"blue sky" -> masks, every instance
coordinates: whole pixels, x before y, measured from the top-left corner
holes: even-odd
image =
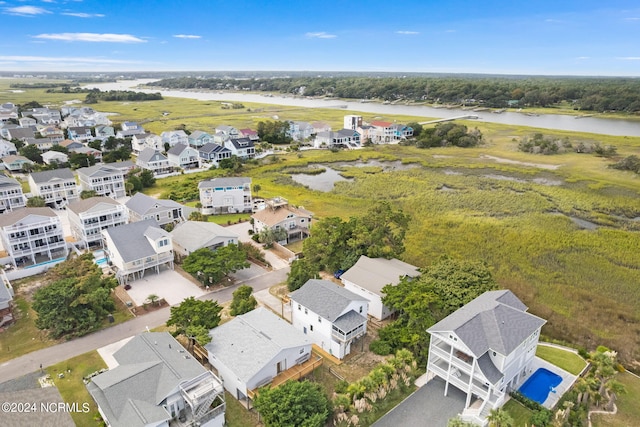
[[[413,0],[409,1],[277,0],[159,0],[97,0],[0,1],[0,71],[154,71],[242,70],[375,71],[571,75],[640,76],[640,2],[612,0],[517,0],[505,1]]]

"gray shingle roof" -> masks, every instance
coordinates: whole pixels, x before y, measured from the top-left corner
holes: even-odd
[[[453,331],[473,353],[478,358],[491,349],[503,355],[508,355],[520,345],[528,337],[544,324],[545,320],[526,312],[527,307],[509,290],[486,292],[431,327],[427,332],[446,332]]]
[[[74,180],[75,178],[73,172],[68,168],[64,168],[62,169],[58,169],[31,173],[31,177],[35,183],[44,183],[56,180]]]
[[[0,216],[0,227],[10,226],[32,215],[37,216],[43,216],[53,218],[57,218],[56,214],[51,208],[47,207],[26,207],[28,208],[23,208],[10,212],[5,213]]]
[[[238,187],[252,184],[251,183],[251,178],[245,177],[227,177],[225,178],[216,178],[206,181],[202,181],[198,184],[198,188],[204,188],[227,187]]]
[[[325,280],[309,279],[302,287],[290,294],[291,299],[333,323],[343,312],[352,301],[362,301],[367,304],[366,299],[332,282]]]
[[[165,211],[169,209],[179,209],[183,206],[173,200],[165,199],[158,199],[141,193],[137,193],[124,204],[128,209],[141,215],[145,215],[154,212],[161,211]]]
[[[122,172],[121,170],[110,164],[99,164],[89,167],[81,168],[77,169],[77,173],[93,177],[99,177],[110,176],[116,174],[121,174]],[[118,164],[117,162],[113,165]]]
[[[3,188],[8,188],[17,186],[20,187],[21,185],[18,181],[12,178],[2,175],[0,175],[0,188],[5,187]]]
[[[128,262],[155,255],[156,251],[147,238],[156,238],[162,235],[170,237],[169,233],[161,229],[153,219],[152,219],[121,225],[104,230],[111,238],[117,250],[125,262]]]
[[[212,341],[205,347],[211,354],[245,383],[249,381],[284,349],[307,346],[312,342],[303,334],[286,321],[280,318],[262,306],[252,311],[238,317],[210,331]]]
[[[350,311],[341,316],[332,323],[343,332],[347,333],[364,324],[367,322],[367,318],[351,309]]]
[[[161,405],[166,398],[177,390],[181,382],[190,380],[206,372],[206,371],[195,359],[191,358],[181,345],[167,332],[144,333],[133,338],[113,355],[119,366],[95,377],[87,388],[107,417],[110,425],[114,427],[134,427],[158,423],[169,419],[170,415]]]
[[[68,209],[78,214],[89,211],[91,209],[101,204],[116,205],[120,205],[120,203],[109,197],[101,196],[84,199],[79,199],[72,202],[68,204]]]
[[[160,161],[167,160],[167,157],[162,154],[161,152],[149,147],[145,147],[139,154],[138,157],[138,161],[146,163],[153,161]]]
[[[362,255],[354,265],[341,276],[342,281],[349,281],[362,288],[370,291],[378,295],[382,296],[382,288],[387,284],[397,285],[403,276],[415,277],[420,274],[418,267],[413,266],[397,259],[372,258]]]
[[[184,144],[176,144],[167,151],[167,154],[178,155],[180,155],[184,150],[188,148],[188,146]]]
[[[172,241],[176,244],[191,252],[204,247],[208,246],[211,241],[217,238],[232,239],[239,239],[239,235],[215,223],[195,221],[188,221],[179,224],[171,231]]]
[[[218,144],[210,142],[211,143],[207,143],[198,149],[198,151],[202,153],[209,154],[218,152],[222,152],[226,151],[230,153],[231,151],[227,148]]]

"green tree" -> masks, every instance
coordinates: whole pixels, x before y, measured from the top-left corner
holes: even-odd
[[[253,310],[257,306],[257,302],[255,298],[252,294],[253,290],[251,286],[246,285],[242,285],[237,289],[233,293],[233,297],[232,301],[230,305],[230,314],[233,316],[237,316],[248,312]]]
[[[85,199],[86,199],[97,196],[97,194],[95,190],[82,190],[80,194],[80,198],[84,200]]]
[[[222,308],[216,301],[208,300],[198,300],[193,297],[185,298],[179,305],[170,307],[170,316],[166,323],[167,326],[175,326],[177,333],[185,335],[188,327],[193,326],[193,327],[200,326],[208,330],[215,328],[220,323],[220,313]],[[189,332],[193,332],[192,328]]]
[[[262,188],[261,187],[259,184],[254,184],[253,187],[253,191],[257,197],[259,192],[260,192]]]
[[[319,384],[306,381],[290,381],[274,389],[267,388],[261,389],[255,400],[255,407],[263,419],[266,427],[323,427],[330,414],[330,403]]]
[[[512,418],[506,411],[501,408],[497,409],[492,409],[487,419],[490,427],[514,427],[514,422]]]
[[[150,294],[149,296],[148,294],[147,300],[153,305],[157,305],[157,304],[160,299],[160,298],[158,295],[154,294]]]
[[[89,155],[85,153],[72,153],[69,157],[69,162],[70,166],[74,169],[91,166],[95,165],[96,161],[95,157],[93,155]]]
[[[54,145],[48,150],[51,151],[60,152],[66,154],[69,152],[67,148],[63,146],[59,145]]]
[[[33,295],[33,309],[37,312],[36,327],[47,330],[52,338],[81,336],[97,329],[102,325],[108,314],[115,310],[115,305],[111,295],[111,290],[117,284],[113,278],[102,277],[101,271],[93,262],[92,254],[88,254],[60,264],[50,271],[49,277],[56,278],[50,285],[39,288]]]
[[[226,276],[230,273],[249,267],[246,257],[246,253],[237,245],[233,244],[229,244],[214,251],[208,248],[202,248],[193,252],[184,259],[183,264],[183,269],[196,277],[205,284],[209,283],[212,284],[220,282]]]
[[[154,176],[153,172],[147,169],[143,169],[139,174],[139,177],[143,188],[147,188],[152,187],[155,183],[156,180]]]
[[[477,425],[476,424],[464,421],[458,416],[454,418],[453,418],[448,421],[447,427],[474,427]]]
[[[198,221],[205,222],[208,220],[207,216],[198,211],[194,211],[189,214],[188,220],[193,221]]]
[[[290,271],[287,277],[287,287],[289,291],[293,292],[301,287],[309,280],[314,278],[319,272],[315,264],[313,264],[305,257],[292,261]]]
[[[44,198],[43,198],[39,196],[35,196],[28,199],[26,205],[28,207],[45,207],[46,205]]]
[[[209,329],[201,325],[189,325],[186,329],[184,334],[189,340],[189,351],[194,343],[192,342],[196,342],[200,345],[203,346],[211,342],[211,337],[209,334]]]
[[[18,150],[21,155],[36,163],[40,164],[44,163],[41,154],[42,154],[41,150],[35,145],[25,145]]]
[[[275,229],[265,226],[258,234],[258,239],[260,243],[264,244],[267,248],[272,246],[276,242],[285,241],[287,238],[287,234],[285,230],[281,228]]]

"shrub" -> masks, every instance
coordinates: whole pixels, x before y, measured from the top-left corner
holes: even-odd
[[[379,340],[375,340],[370,343],[369,348],[370,351],[377,355],[387,355],[391,353],[391,346],[386,342]]]
[[[339,380],[335,385],[335,392],[341,394],[342,394],[346,393],[349,385],[348,381],[344,380]]]

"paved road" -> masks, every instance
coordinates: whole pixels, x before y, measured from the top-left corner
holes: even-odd
[[[106,329],[90,334],[86,336],[36,351],[14,359],[0,365],[0,383],[16,378],[39,369],[40,365],[46,367],[115,342],[125,338],[145,331],[147,327],[151,329],[163,325],[171,315],[169,307],[143,315]],[[251,285],[255,292],[262,290],[286,280],[289,268],[276,269],[245,281],[241,284]],[[216,300],[222,303],[232,300],[232,293],[241,283],[219,291],[206,294],[198,298],[202,300]]]

